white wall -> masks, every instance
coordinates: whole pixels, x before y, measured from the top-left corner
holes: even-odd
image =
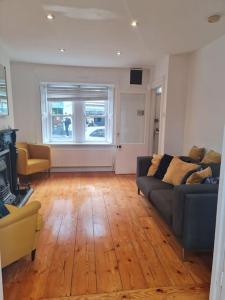
[[[223,127],[225,122],[225,36],[205,47],[195,52],[190,56],[189,63],[189,80],[187,102],[185,128],[184,152],[188,151],[192,145],[201,145],[207,148],[211,148],[221,152],[222,146]]]
[[[72,67],[65,66],[47,65],[26,63],[12,62],[11,67],[14,104],[15,126],[20,130],[18,134],[18,140],[37,143],[42,142],[41,125],[41,112],[40,89],[40,82],[64,82],[87,83],[112,84],[116,87],[116,104],[120,93],[125,92],[133,93],[141,92],[139,93],[147,92],[149,81],[149,71],[144,69],[143,76],[143,86],[131,86],[129,83],[130,69],[102,68]],[[114,148],[111,146],[92,146],[88,148],[84,146],[53,146],[53,166],[59,167],[62,166],[88,166],[92,167],[107,166],[112,166],[113,162]]]
[[[13,128],[14,126],[13,107],[12,93],[11,80],[10,63],[9,58],[5,50],[0,46],[0,64],[4,65],[6,68],[7,82],[8,100],[9,110],[9,114],[8,116],[0,117],[0,130],[3,129],[5,129],[9,127]]]
[[[163,80],[167,80],[168,77],[169,63],[170,56],[168,55],[157,61],[156,62],[154,66],[153,68],[152,66],[152,73],[151,78],[152,84],[154,87],[158,85],[159,84],[161,84]]]
[[[165,153],[168,153],[174,155],[182,155],[183,153],[184,130],[185,126],[185,114],[187,94],[188,56],[189,55],[183,54],[179,55],[171,55],[169,61],[168,77],[167,90],[166,115],[165,133],[164,148]]]

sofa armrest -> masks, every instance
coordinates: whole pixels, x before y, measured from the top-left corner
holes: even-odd
[[[181,241],[184,248],[190,250],[213,250],[215,225],[216,219],[216,215],[218,191],[218,186],[214,185],[196,185],[196,187],[187,185],[183,185],[174,188],[174,197],[172,203],[173,219],[172,228],[174,233]]]
[[[151,164],[152,157],[150,156],[140,156],[142,157],[137,157],[137,164],[136,177],[146,176],[148,172],[148,170]]]

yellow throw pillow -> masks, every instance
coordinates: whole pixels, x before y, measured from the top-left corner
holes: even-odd
[[[186,182],[186,184],[198,184],[202,182],[205,178],[213,176],[212,175],[212,171],[210,167],[207,167],[207,168],[200,171],[195,172],[191,175],[188,178]]]
[[[153,157],[151,162],[151,166],[150,166],[148,171],[147,176],[154,176],[154,175],[156,172],[158,168],[160,161],[162,157],[162,155],[157,154],[153,154]]]
[[[205,148],[200,148],[196,146],[193,146],[190,151],[188,155],[188,156],[194,160],[198,161],[199,162],[203,159],[205,152]]]
[[[207,152],[204,157],[202,161],[202,163],[207,163],[205,164],[212,163],[221,163],[221,154],[213,150],[211,150]]]
[[[183,161],[177,157],[174,157],[171,162],[164,177],[162,181],[174,185],[179,185],[181,184],[184,177],[188,172],[197,169],[199,166],[197,164],[189,163],[187,163]]]

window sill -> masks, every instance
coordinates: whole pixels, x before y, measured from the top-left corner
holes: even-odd
[[[112,143],[104,143],[106,142],[100,143],[88,143],[90,142],[84,143],[76,143],[70,142],[72,143],[68,142],[47,142],[49,143],[45,142],[47,143],[43,143],[47,145],[58,146],[114,146],[114,144]]]

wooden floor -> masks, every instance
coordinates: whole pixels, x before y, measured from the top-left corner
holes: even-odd
[[[3,274],[5,300],[67,299],[80,300],[133,299],[158,300],[173,299],[182,300],[186,299],[199,300],[208,299],[208,291],[210,279],[210,265],[204,257],[192,254],[188,262],[182,262],[181,257],[181,249],[171,233],[145,198],[137,195],[135,180],[134,176],[125,175],[117,176],[112,173],[95,173],[75,174],[71,173],[63,174],[57,173],[48,178],[42,176],[33,180],[34,193],[29,201],[37,200],[42,203],[41,213],[44,219],[44,227],[40,236],[36,260],[32,263],[29,256],[24,258],[4,269]]]

